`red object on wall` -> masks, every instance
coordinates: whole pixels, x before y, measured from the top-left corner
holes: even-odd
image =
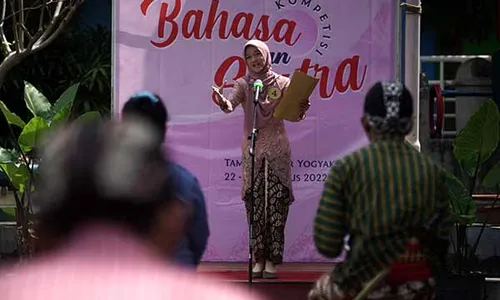
[[[444,124],[444,98],[442,94],[442,90],[439,84],[432,85],[430,90],[429,109],[429,125],[430,133],[431,137],[436,138],[441,137],[442,132]],[[436,114],[436,118],[434,118],[434,114]]]

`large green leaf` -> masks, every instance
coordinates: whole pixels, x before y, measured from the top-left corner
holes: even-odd
[[[475,202],[467,189],[461,181],[452,174],[446,171],[446,184],[448,192],[448,196],[452,213],[454,217],[455,221],[461,224],[472,224],[476,219],[476,206]]]
[[[51,121],[51,125],[53,123],[66,122],[71,112],[72,107],[77,94],[78,90],[80,84],[78,83],[71,86],[63,92],[59,99],[55,102],[51,109],[47,118]]]
[[[9,150],[4,148],[0,148],[0,163],[7,163],[17,161],[17,156],[15,151],[13,150]]]
[[[491,187],[489,188],[495,187],[499,187],[500,183],[500,162],[497,162],[488,172],[484,178],[482,182],[482,184],[486,187]]]
[[[14,112],[13,114],[1,100],[0,102],[0,109],[2,112],[8,123],[8,124],[17,126],[21,128],[22,128],[26,125],[24,121],[17,115]]]
[[[476,168],[480,168],[485,161],[490,157],[497,147],[499,142],[500,126],[500,114],[497,106],[493,100],[487,100],[474,112],[464,128],[460,132],[454,140],[454,156],[468,174],[473,174]]]
[[[99,120],[101,119],[101,116],[99,112],[97,111],[89,111],[79,116],[75,121],[76,122],[87,122]]]
[[[0,209],[0,222],[12,222],[16,220],[15,217],[15,208],[9,207],[4,207]]]
[[[24,152],[28,152],[36,146],[40,141],[40,140],[49,127],[48,123],[44,118],[40,117],[33,117],[30,121],[23,129],[18,139],[18,142]]]
[[[10,162],[12,163],[1,163],[0,165],[2,169],[9,179],[15,189],[21,192],[25,191],[25,187],[29,184],[30,177],[30,173],[28,168],[26,164],[21,164]]]
[[[51,109],[51,105],[45,96],[32,85],[25,81],[24,92],[24,96],[26,107],[30,110],[34,117],[42,117],[47,119]]]
[[[67,104],[54,116],[52,118],[49,125],[50,127],[54,127],[67,122],[68,120],[69,115],[70,117],[72,105],[68,104]]]

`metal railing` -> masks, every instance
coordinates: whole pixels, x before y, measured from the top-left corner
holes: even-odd
[[[421,56],[420,59],[421,68],[423,63],[432,63],[438,65],[439,75],[437,80],[429,80],[429,84],[433,85],[435,84],[439,84],[443,90],[448,86],[453,85],[453,78],[451,79],[445,78],[445,65],[451,63],[462,63],[468,60],[475,58],[481,58],[490,60],[492,56],[484,55],[436,55],[434,56]],[[451,113],[445,113],[444,115],[445,123],[447,119],[448,120],[453,121],[454,125],[455,116],[455,112]],[[443,130],[443,136],[447,136],[450,137],[456,135],[456,130]],[[445,97],[444,102],[455,102],[455,97]]]
[[[445,79],[444,70],[446,63],[462,63],[470,59],[476,58],[491,59],[491,56],[485,55],[472,55],[474,56],[468,55],[437,55],[433,56],[420,56],[420,63],[433,63],[438,64],[439,68],[439,80],[430,80],[429,83],[432,84],[440,84],[441,88],[444,89],[446,85],[452,84],[453,80]]]

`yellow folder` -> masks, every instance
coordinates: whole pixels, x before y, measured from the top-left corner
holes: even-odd
[[[303,72],[296,70],[293,75],[290,83],[278,105],[275,109],[273,116],[278,119],[282,119],[294,122],[298,120],[301,114],[300,106],[303,101],[309,98],[318,83],[319,79],[313,77]]]

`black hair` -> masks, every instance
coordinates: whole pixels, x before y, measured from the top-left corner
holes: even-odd
[[[159,147],[146,145],[141,154],[145,161],[144,167],[149,175],[148,182],[156,181],[154,177],[159,178],[149,194],[137,193],[114,195],[103,193],[102,183],[97,175],[102,169],[103,155],[106,151],[110,136],[118,136],[124,131],[118,130],[111,132],[113,128],[100,121],[86,124],[79,124],[75,130],[66,133],[66,138],[56,137],[60,146],[55,146],[49,158],[42,162],[40,176],[40,184],[33,201],[37,214],[37,219],[42,227],[59,236],[66,236],[85,223],[97,222],[101,221],[118,223],[141,235],[151,232],[158,212],[167,207],[175,201],[175,188],[169,176],[165,176],[168,172],[164,155]],[[128,156],[132,159],[137,157],[133,155]],[[150,166],[158,166],[155,170]],[[125,138],[119,137],[117,141]]]
[[[156,94],[146,91],[135,93],[127,102],[126,102],[122,110],[122,116],[127,117],[138,117],[151,123],[158,131],[161,136],[161,140],[163,141],[166,131],[167,122],[169,121],[169,117],[167,109],[162,100],[161,97]]]

